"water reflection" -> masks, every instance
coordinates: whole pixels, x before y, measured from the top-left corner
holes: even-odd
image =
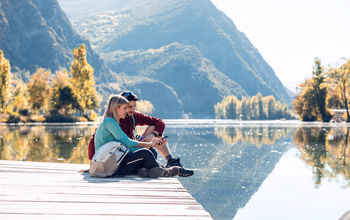
[[[166,132],[171,149],[174,155],[180,157],[185,167],[196,169],[195,175],[190,178],[178,178],[181,182],[190,192],[215,219],[233,219],[240,208],[244,208],[253,195],[257,192],[262,184],[269,176],[285,152],[296,147],[300,152],[301,160],[313,168],[314,184],[319,187],[325,178],[329,179],[344,178],[346,181],[343,187],[349,187],[349,139],[350,127],[296,127],[290,126],[249,125],[243,126],[237,125],[219,125],[212,123],[196,126],[175,124],[167,126]],[[96,126],[87,125],[83,126],[0,126],[0,159],[72,163],[88,163],[87,152],[87,144]],[[161,163],[165,161],[160,158]]]
[[[350,156],[349,137],[350,127],[316,127],[312,128],[308,127],[300,127],[295,132],[293,138],[294,142],[299,148],[302,154],[302,159],[313,168],[314,182],[316,187],[319,186],[324,178],[333,179],[340,177],[344,178],[346,182],[344,187],[350,187],[350,169],[349,164]]]
[[[181,156],[186,167],[191,167],[196,169],[196,175],[187,179],[180,179],[181,182],[212,216],[215,219],[231,219],[235,216],[238,209],[244,207],[251,197],[259,188],[262,183],[272,171],[284,152],[291,147],[291,134],[294,129],[277,127],[273,128],[257,127],[243,127],[245,128],[213,126],[205,128],[179,128],[168,131],[169,137],[178,136],[180,138],[169,139],[169,142],[174,143],[176,155]]]
[[[258,127],[235,127],[229,126],[231,127],[219,127],[215,128],[215,135],[223,140],[227,144],[235,144],[239,143],[248,144],[252,144],[257,146],[261,146],[264,144],[275,144],[276,141],[288,135],[292,129],[287,127],[264,127],[266,126]]]
[[[88,163],[87,150],[87,144],[91,135],[94,130],[94,127],[88,126],[0,126],[0,159],[5,160],[21,160],[32,161],[51,162],[74,163]]]

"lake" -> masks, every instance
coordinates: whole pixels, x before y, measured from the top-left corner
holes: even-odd
[[[342,124],[305,123],[290,121],[250,122],[243,122],[226,120],[166,120],[167,127],[165,131],[172,152],[175,156],[180,157],[184,166],[195,170],[195,175],[189,178],[179,178],[184,187],[188,189],[192,196],[216,219],[340,219],[350,208],[350,149],[349,144],[350,124]],[[4,125],[0,126],[0,159],[7,160],[19,160],[70,163],[88,163],[87,152],[87,143],[98,124],[66,124],[64,125]],[[158,158],[160,162],[164,164],[164,159]]]

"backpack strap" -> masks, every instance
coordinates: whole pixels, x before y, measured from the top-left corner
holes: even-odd
[[[132,116],[131,119],[132,117],[133,129],[133,133],[132,136],[134,140],[136,138],[135,134],[136,120],[133,114]]]

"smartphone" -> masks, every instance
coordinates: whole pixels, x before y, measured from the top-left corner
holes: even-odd
[[[161,140],[168,138],[168,136],[166,135],[162,137]],[[159,143],[158,145],[160,145]]]

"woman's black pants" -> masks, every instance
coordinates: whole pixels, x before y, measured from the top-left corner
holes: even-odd
[[[116,174],[117,175],[122,175],[137,174],[138,170],[142,168],[150,169],[155,167],[159,167],[159,165],[157,162],[153,152],[151,150],[144,148],[139,149],[133,152],[129,152],[123,160]]]

